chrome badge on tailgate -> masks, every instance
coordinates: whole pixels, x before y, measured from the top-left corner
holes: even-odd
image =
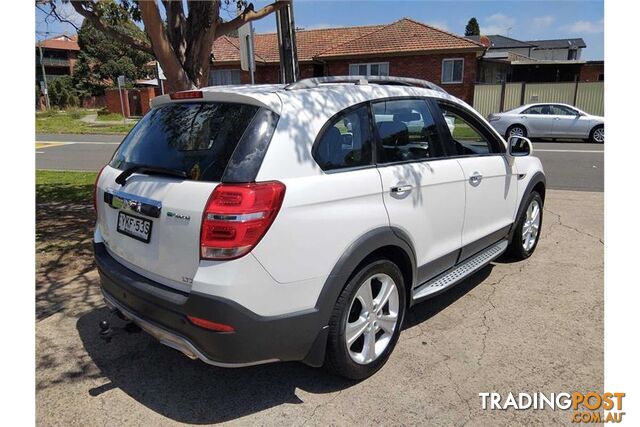
[[[108,190],[104,192],[104,202],[114,209],[128,210],[134,212],[153,218],[159,218],[161,213],[162,203],[158,201],[116,190]]]

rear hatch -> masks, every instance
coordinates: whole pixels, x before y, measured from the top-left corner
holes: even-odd
[[[166,285],[188,290],[200,262],[200,234],[203,211],[212,192],[225,175],[251,180],[252,171],[230,171],[229,165],[239,165],[242,156],[255,141],[245,141],[256,137],[255,129],[271,112],[255,105],[219,102],[182,102],[165,104],[151,110],[135,127],[125,139],[99,177],[96,188],[97,226],[110,253],[121,263],[140,274]]]

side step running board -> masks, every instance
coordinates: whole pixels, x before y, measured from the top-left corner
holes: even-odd
[[[441,292],[453,286],[480,269],[499,256],[505,251],[508,245],[508,240],[502,240],[458,265],[454,266],[450,270],[435,278],[421,285],[414,289],[412,300],[416,301]]]

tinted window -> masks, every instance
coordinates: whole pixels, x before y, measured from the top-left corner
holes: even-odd
[[[427,104],[424,100],[391,100],[373,103],[373,111],[375,123],[382,147],[379,163],[388,163],[414,160],[418,161],[441,156],[439,141],[439,137],[436,126]]]
[[[342,113],[334,118],[324,127],[321,135],[314,147],[313,157],[323,170],[330,170],[372,165],[371,136],[367,106],[362,106]]]
[[[184,171],[191,180],[212,181],[220,181],[228,162],[245,130],[258,110],[255,106],[225,103],[182,103],[180,104],[168,104],[152,110],[141,119],[119,147],[110,163],[112,167],[122,170],[138,165],[159,167]]]
[[[458,156],[485,154],[499,152],[492,142],[492,138],[487,130],[483,128],[481,123],[467,113],[460,109],[443,103],[438,103],[442,112],[445,121],[451,137],[449,146],[448,147],[451,154]]]
[[[524,111],[523,110],[523,114],[531,114],[544,115],[548,115],[552,114],[550,105],[537,105],[539,106],[534,106],[529,108]]]
[[[574,110],[564,106],[558,105],[555,105],[551,106],[551,114],[555,115],[574,116],[578,115],[577,111]]]

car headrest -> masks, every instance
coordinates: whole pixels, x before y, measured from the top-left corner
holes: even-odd
[[[541,113],[544,114],[550,114],[551,112],[551,108],[548,106],[543,106],[541,109]]]
[[[382,122],[378,124],[378,131],[384,145],[405,145],[409,143],[408,127],[403,123],[395,120],[391,122]]]

